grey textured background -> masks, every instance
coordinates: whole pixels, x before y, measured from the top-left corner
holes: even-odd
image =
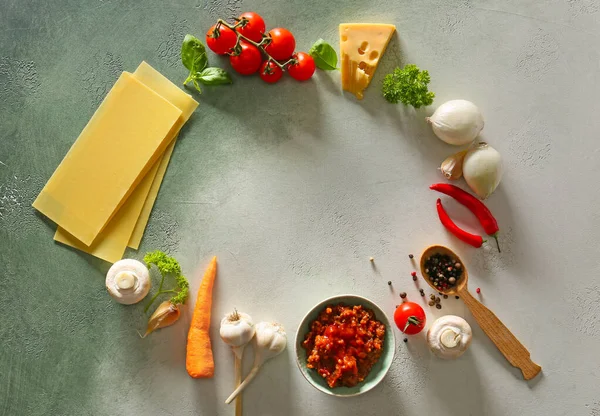
[[[482,287],[482,299],[528,347],[545,372],[533,382],[524,382],[475,324],[461,302],[448,299],[441,311],[427,311],[430,322],[442,313],[462,314],[473,324],[475,339],[469,352],[456,362],[442,362],[429,355],[422,335],[398,344],[396,362],[382,385],[366,395],[349,401],[326,397],[308,385],[297,370],[291,349],[267,365],[245,394],[245,415],[300,415],[600,415],[598,342],[600,338],[599,187],[600,6],[597,0],[363,1],[155,0],[135,3],[122,0],[1,0],[0,11],[0,415],[230,415],[234,409],[222,403],[232,389],[233,354],[218,340],[216,328],[222,315],[236,306],[259,320],[275,319],[283,323],[292,339],[301,316],[324,297],[349,291],[371,298],[392,313],[401,290],[421,302],[410,275],[409,251],[418,254],[428,243],[447,243],[462,255],[470,268],[471,288]],[[178,324],[142,340],[136,334],[147,322],[141,305],[127,307],[116,304],[104,291],[106,263],[52,243],[54,227],[29,207],[121,71],[132,71],[144,59],[177,83],[187,75],[179,62],[180,41],[186,32],[201,36],[215,20],[249,10],[259,11],[269,27],[284,26],[295,33],[299,50],[306,50],[319,36],[337,46],[337,23],[349,21],[391,22],[399,28],[362,103],[341,94],[338,74],[320,73],[303,85],[289,79],[269,87],[256,78],[235,78],[234,86],[206,88],[197,112],[181,134],[140,251],[126,254],[137,259],[150,249],[166,249],[177,257],[197,289],[197,273],[214,253],[221,259],[213,312],[216,377],[212,380],[191,380],[183,368],[188,312]],[[433,109],[416,112],[386,103],[378,92],[382,76],[396,65],[413,62],[430,71],[437,104],[453,98],[470,99],[480,106],[487,122],[482,136],[504,155],[507,170],[501,186],[488,202],[501,224],[503,253],[469,248],[447,234],[437,220],[430,183],[441,180],[436,167],[454,149],[437,140],[423,120]],[[481,232],[463,207],[448,201],[449,210],[465,227]],[[228,63],[210,54],[211,63],[228,68]],[[368,257],[376,258],[377,271],[372,270]],[[393,279],[394,293],[386,285]]]

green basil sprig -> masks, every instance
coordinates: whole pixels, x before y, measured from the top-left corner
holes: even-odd
[[[189,74],[183,84],[186,85],[190,82],[192,82],[197,91],[201,92],[200,83],[207,85],[216,85],[231,84],[232,80],[229,74],[224,69],[213,67],[208,67],[208,58],[205,47],[199,39],[192,35],[188,34],[184,38],[181,49],[181,57],[183,65],[189,70]]]
[[[322,70],[328,71],[333,70],[338,70],[337,66],[338,58],[335,49],[329,44],[322,39],[318,39],[313,45],[310,49],[309,53],[313,58],[317,67]]]

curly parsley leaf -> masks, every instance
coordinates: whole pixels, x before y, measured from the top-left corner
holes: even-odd
[[[189,283],[182,273],[181,267],[177,260],[158,250],[147,253],[144,257],[144,261],[149,269],[153,265],[157,267],[161,275],[161,280],[158,291],[153,296],[145,308],[146,312],[158,296],[164,293],[175,293],[170,300],[172,304],[183,304],[187,299],[189,291]],[[162,290],[166,276],[173,276],[175,280],[175,288]]]
[[[431,105],[435,96],[433,92],[428,91],[428,85],[430,81],[430,77],[427,70],[420,70],[415,64],[408,64],[403,68],[396,67],[393,72],[384,77],[382,90],[384,98],[391,103],[395,103],[401,102],[406,105],[411,105],[416,108],[423,106]]]

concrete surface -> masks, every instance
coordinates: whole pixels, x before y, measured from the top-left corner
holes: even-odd
[[[480,330],[459,300],[447,299],[441,312],[426,308],[429,320],[446,313],[461,314],[474,325],[474,341],[469,352],[456,362],[442,362],[429,354],[422,336],[398,343],[396,361],[384,383],[363,397],[343,400],[327,397],[310,387],[297,370],[292,348],[266,366],[244,395],[246,416],[340,415],[600,415],[600,270],[598,261],[600,122],[600,5],[596,0],[500,1],[362,1],[156,0],[140,2],[117,0],[2,0],[0,10],[0,415],[232,415],[234,409],[222,403],[232,389],[233,356],[217,337],[220,316],[236,307],[257,319],[282,321],[292,339],[299,320],[312,305],[331,295],[350,292],[369,297],[392,314],[400,291],[407,291],[411,300],[421,301],[409,274],[413,268],[407,257],[432,243],[446,243],[463,255],[471,273],[470,287],[482,289],[482,300],[513,330],[545,371],[533,382],[524,382]],[[205,88],[200,107],[181,135],[140,251],[126,254],[139,259],[146,250],[163,249],[177,256],[197,289],[196,268],[203,269],[212,254],[219,255],[220,266],[213,313],[216,377],[212,380],[191,380],[184,369],[185,340],[189,314],[178,324],[142,340],[135,331],[143,329],[147,318],[142,305],[126,307],[113,302],[104,289],[105,263],[53,243],[54,226],[29,207],[120,72],[147,61],[177,83],[187,76],[179,61],[180,41],[186,32],[201,36],[218,17],[227,17],[248,9],[262,13],[269,27],[282,26],[292,30],[302,51],[321,36],[337,47],[337,24],[348,21],[391,22],[399,28],[363,102],[341,94],[338,73],[320,73],[303,85],[288,79],[272,87],[255,78],[236,77],[234,86]],[[445,232],[435,214],[435,198],[428,185],[439,180],[438,163],[455,149],[437,140],[423,120],[439,104],[454,97],[472,100],[482,109],[487,123],[482,135],[505,156],[506,176],[488,204],[500,222],[503,253],[467,247]],[[383,76],[396,65],[413,62],[430,71],[436,98],[433,108],[417,112],[385,103],[378,90]],[[464,227],[482,233],[462,206],[447,201],[450,212]],[[228,67],[228,63],[210,54],[212,64]],[[386,281],[395,282],[391,294]]]

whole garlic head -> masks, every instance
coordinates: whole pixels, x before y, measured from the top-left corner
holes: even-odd
[[[477,106],[470,101],[462,100],[451,100],[439,106],[431,117],[425,119],[431,126],[436,136],[446,143],[453,145],[464,145],[473,142],[483,128],[484,124],[483,116]]]
[[[427,341],[431,351],[440,358],[447,359],[454,359],[459,357],[466,351],[470,344],[472,339],[472,331],[470,326],[463,318],[452,315],[446,315],[436,320],[428,331],[427,336]]]
[[[106,286],[109,293],[116,301],[122,304],[133,304],[142,300],[148,293],[151,287],[151,282],[148,269],[143,263],[133,259],[124,259],[114,263],[107,273],[106,280]]]

